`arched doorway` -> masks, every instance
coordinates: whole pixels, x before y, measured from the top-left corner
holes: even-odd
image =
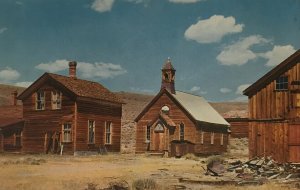
[[[153,135],[153,150],[156,151],[164,151],[165,149],[165,130],[166,132],[164,125],[161,123],[157,123],[154,128]]]

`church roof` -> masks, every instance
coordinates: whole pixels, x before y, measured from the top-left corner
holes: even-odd
[[[210,123],[212,123],[224,125],[231,125],[210,105],[203,97],[194,95],[179,91],[176,91],[176,94],[172,94],[173,97],[188,111],[196,120],[205,122]]]
[[[154,104],[164,93],[168,95],[173,101],[188,113],[188,115],[196,121],[201,122],[219,125],[226,126],[230,126],[230,124],[211,106],[203,97],[190,94],[184,92],[178,91],[177,90],[175,94],[170,93],[167,89],[162,89],[154,98],[144,109],[137,117],[135,120],[137,122]]]

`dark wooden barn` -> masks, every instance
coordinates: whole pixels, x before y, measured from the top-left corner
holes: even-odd
[[[120,151],[121,120],[122,108],[122,101],[113,93],[98,83],[76,78],[76,62],[69,62],[69,77],[59,75],[50,73],[45,73],[23,92],[18,97],[23,103],[23,115],[24,125],[21,144],[22,148],[22,152],[31,152],[35,153],[50,152],[54,152],[73,153],[81,151],[97,151],[100,149],[110,151]]]
[[[179,91],[175,91],[175,71],[169,58],[162,68],[162,79],[161,90],[147,106],[142,111],[135,120],[137,122],[136,143],[136,152],[139,153],[150,151],[151,152],[162,152],[177,156],[188,153],[203,154],[212,154],[226,152],[228,141],[228,133],[229,125],[220,114],[217,113],[206,100],[202,97]]]
[[[250,157],[261,156],[272,156],[277,162],[300,162],[300,49],[270,71],[245,90],[244,94],[248,96],[249,100],[249,149]]]
[[[248,118],[231,117],[229,118],[225,118],[225,119],[230,125],[230,137],[233,138],[248,138],[249,134],[249,127]]]

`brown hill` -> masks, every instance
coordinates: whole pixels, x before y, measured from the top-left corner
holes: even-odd
[[[18,93],[19,94],[25,90],[25,88],[21,87],[14,86],[10,85],[0,84],[0,106],[7,105],[11,105],[12,103],[12,92],[17,91]],[[18,104],[20,104],[22,103],[18,101]]]
[[[150,95],[124,92],[118,92],[117,94],[123,99],[126,104],[123,107],[123,120],[130,120],[130,121],[134,120],[137,116],[143,109],[154,97],[154,95]],[[224,117],[247,117],[248,111],[248,103],[246,102],[210,102],[211,105]]]

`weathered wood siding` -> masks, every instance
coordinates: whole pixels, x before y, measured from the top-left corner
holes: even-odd
[[[230,123],[230,129],[231,133],[230,136],[232,138],[248,138],[249,134],[249,127],[248,118],[226,118],[226,121]]]
[[[201,145],[200,141],[201,137],[200,128],[188,117],[186,112],[180,109],[179,105],[175,104],[171,98],[168,95],[164,93],[159,98],[150,108],[139,120],[137,123],[136,142],[136,152],[139,153],[147,151],[148,147],[148,143],[146,143],[146,131],[147,125],[157,119],[162,107],[166,105],[170,108],[169,114],[168,115],[173,121],[177,126],[173,129],[165,129],[165,151],[171,151],[171,142],[174,140],[179,140],[180,138],[179,127],[182,122],[184,125],[184,140],[188,141],[195,144],[195,154],[208,153],[218,153],[226,151],[228,142],[227,134],[224,134],[224,144],[220,146],[220,136],[217,132],[215,135],[215,144],[211,146],[210,139],[210,134],[204,134],[205,143]],[[150,151],[154,149],[155,143],[154,138],[153,140],[154,133],[153,131],[155,126],[151,126],[150,145]]]
[[[78,101],[77,104],[78,114],[77,112],[78,117],[77,119],[76,134],[75,151],[84,151],[91,150],[95,151],[99,150],[99,147],[103,147],[105,145],[107,151],[116,152],[120,151],[121,127],[121,122],[122,108],[121,104],[116,104],[104,102],[96,102]],[[95,121],[95,144],[88,144],[88,120],[92,120]],[[112,122],[112,129],[111,144],[105,144],[105,123],[109,121]]]
[[[249,97],[249,151],[250,157],[259,156],[271,156],[279,162],[285,162],[290,160],[290,158],[297,154],[298,148],[293,148],[289,150],[288,143],[289,135],[289,125],[300,120],[300,107],[297,103],[300,99],[299,95],[300,91],[299,85],[292,85],[291,82],[300,80],[300,65],[299,63],[294,66],[285,72],[282,76],[288,76],[288,90],[279,91],[275,89],[276,80],[272,81],[271,83],[267,84],[260,90],[253,95]],[[300,157],[298,161],[300,163]]]
[[[58,87],[46,84],[39,89],[45,91],[45,110],[35,110],[35,93],[28,97],[27,99],[23,100],[23,116],[25,121],[22,140],[22,152],[31,152],[36,153],[40,152],[45,152],[45,134],[50,132],[51,133],[56,131],[61,133],[62,129],[62,125],[64,121],[62,121],[63,116],[73,115],[74,113],[75,104],[73,100],[62,91],[63,95],[62,96],[62,105],[61,109],[56,110],[52,110],[51,105],[51,90],[60,90]],[[72,144],[64,145],[64,151],[72,151]],[[74,122],[73,120],[67,122],[72,122],[72,127],[74,126]]]

